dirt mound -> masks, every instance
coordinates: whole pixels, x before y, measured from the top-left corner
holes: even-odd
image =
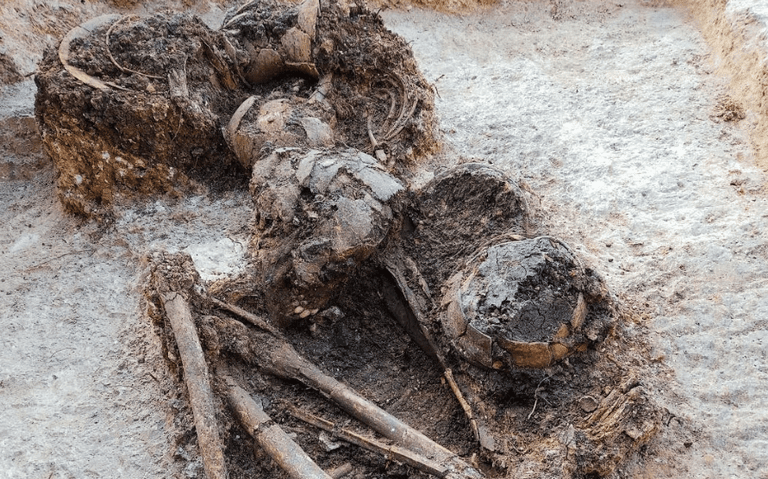
[[[220,181],[233,181],[244,174],[225,145],[220,132],[219,117],[212,109],[200,107],[211,101],[212,108],[236,107],[240,98],[229,95],[228,102],[211,83],[212,69],[199,52],[185,67],[185,59],[201,41],[187,41],[198,36],[208,38],[209,31],[201,22],[182,14],[170,18],[152,17],[136,24],[128,32],[126,41],[140,44],[157,40],[165,50],[142,52],[136,62],[146,68],[146,72],[128,74],[112,87],[94,88],[71,75],[61,63],[61,54],[51,50],[45,53],[37,78],[36,113],[47,154],[53,159],[58,171],[58,195],[65,207],[75,213],[100,215],[107,212],[116,194],[136,196],[190,191],[208,176]],[[101,21],[102,25],[92,25],[93,34],[71,39],[71,65],[88,75],[98,75],[105,79],[123,76],[123,72],[110,61],[105,38],[111,24]],[[172,95],[167,70],[156,71],[163,77],[150,79],[151,69],[172,67],[186,70],[187,94]],[[125,61],[118,52],[116,59]],[[213,187],[215,181],[204,181]]]
[[[140,197],[156,193],[180,194],[203,187],[218,189],[245,184],[249,175],[240,166],[222,131],[244,100],[252,97],[255,112],[269,102],[281,99],[295,103],[322,102],[334,125],[332,138],[325,145],[360,148],[387,160],[391,168],[436,148],[433,92],[416,68],[411,52],[405,42],[384,28],[379,16],[363,8],[345,9],[343,4],[329,3],[321,11],[314,1],[298,6],[264,2],[250,3],[230,13],[221,30],[211,30],[196,17],[180,14],[140,18],[111,15],[97,18],[70,31],[57,51],[49,50],[40,65],[36,111],[47,153],[56,161],[60,199],[71,212],[100,215],[107,212],[116,195]],[[263,139],[271,149],[292,139],[274,130],[272,137]],[[252,164],[256,158],[240,159],[242,163]],[[251,151],[254,157],[270,152]],[[295,128],[292,117],[285,128]]]
[[[662,414],[633,372],[615,365],[626,364],[628,351],[609,327],[619,314],[602,281],[561,242],[548,236],[529,240],[511,231],[527,231],[527,202],[515,182],[491,167],[469,164],[448,171],[412,193],[371,157],[357,151],[325,153],[306,148],[279,148],[253,164],[252,188],[257,208],[251,272],[205,287],[187,255],[153,254],[147,291],[151,316],[156,320],[173,371],[185,371],[178,378],[180,390],[187,390],[188,406],[178,413],[199,435],[180,439],[187,451],[197,449],[207,467],[229,471],[230,477],[266,476],[283,478],[295,465],[284,458],[299,458],[320,475],[349,461],[359,477],[399,476],[424,477],[425,471],[454,478],[495,477],[510,474],[522,477],[572,477],[608,475],[657,433]],[[434,249],[450,255],[429,257],[439,266],[432,270],[432,289],[420,271],[426,259],[409,255]],[[448,233],[475,229],[478,251],[461,249]],[[350,442],[394,452],[395,462],[344,444]],[[257,458],[242,443],[247,434],[260,446]],[[433,229],[439,216],[441,232]],[[236,300],[239,306],[216,298]]]

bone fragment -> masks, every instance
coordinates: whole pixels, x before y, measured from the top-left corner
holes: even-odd
[[[340,479],[349,474],[353,471],[352,464],[348,463],[343,464],[343,465],[328,471],[328,475],[333,479]]]

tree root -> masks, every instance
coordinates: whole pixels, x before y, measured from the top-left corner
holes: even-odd
[[[379,142],[376,139],[372,131],[372,122],[371,115],[368,115],[367,122],[367,129],[369,138],[372,145],[372,148],[375,149],[379,146]]]
[[[460,389],[453,376],[451,368],[444,369],[444,376],[454,394],[462,408],[469,422],[476,441],[480,444],[481,439],[477,423],[473,415],[471,407],[464,397]]]
[[[238,307],[211,297],[210,299],[215,305],[236,315],[246,320],[255,326],[277,337],[281,336],[276,328],[261,318]]]
[[[399,74],[395,72],[391,72],[391,76],[396,79],[400,86],[402,93],[402,102],[400,112],[398,118],[388,132],[383,136],[387,139],[390,136],[400,124],[404,117],[409,99],[406,86]]]
[[[237,76],[244,85],[249,85],[249,83],[244,77],[242,71],[240,67],[236,49],[229,40],[226,35],[221,35],[225,48],[226,53],[235,68],[235,72]]]
[[[224,24],[221,27],[222,30],[227,28],[241,18],[246,14],[243,10],[244,10],[257,1],[255,0],[250,0],[245,3],[238,8],[232,18],[231,18]]]
[[[81,69],[70,64],[71,44],[75,39],[83,39],[87,37],[97,29],[119,19],[122,16],[115,14],[110,14],[95,18],[71,29],[63,38],[59,46],[58,53],[59,59],[66,70],[74,77],[83,83],[96,89],[107,90],[111,87],[123,91],[133,91],[112,82],[106,82],[90,75]]]
[[[221,56],[214,48],[214,47],[204,40],[201,41],[205,55],[208,59],[222,80],[224,87],[229,90],[237,89],[238,85],[233,77],[230,69],[228,65]]]
[[[405,127],[410,119],[412,118],[419,103],[419,99],[416,99],[407,114],[400,124],[400,118],[398,121],[399,124],[396,124],[394,129],[384,137],[388,141],[394,139]]]
[[[481,478],[481,474],[463,461],[455,454],[427,437],[417,430],[409,426],[361,396],[354,390],[322,372],[319,368],[298,354],[291,345],[282,339],[266,333],[253,330],[235,320],[221,318],[226,329],[220,333],[231,337],[244,335],[250,338],[253,345],[247,353],[240,351],[231,351],[237,354],[246,354],[245,360],[255,360],[264,371],[282,378],[297,380],[309,387],[318,391],[333,401],[352,416],[370,427],[375,431],[392,440],[398,445],[446,466],[460,478]],[[253,358],[246,355],[252,354]]]
[[[413,291],[408,285],[405,277],[403,264],[406,260],[402,251],[395,251],[385,261],[385,266],[387,271],[396,283],[398,292],[390,291],[390,295],[397,295],[401,298],[398,302],[395,296],[388,303],[390,310],[405,330],[420,347],[426,353],[443,369],[443,374],[453,393],[469,422],[475,440],[486,449],[493,450],[493,439],[488,434],[485,427],[479,426],[479,421],[474,415],[470,404],[466,399],[454,377],[452,371],[430,335],[424,328],[425,321],[422,316],[427,300]],[[411,266],[415,277],[422,278],[415,264]]]

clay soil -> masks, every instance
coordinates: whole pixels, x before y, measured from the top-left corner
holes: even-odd
[[[421,186],[449,167],[470,161],[491,164],[520,182],[533,216],[530,223],[516,225],[522,235],[552,234],[561,237],[601,276],[616,299],[615,323],[605,339],[552,368],[514,372],[483,384],[489,406],[481,412],[505,432],[495,453],[480,449],[438,366],[404,330],[392,311],[393,282],[376,264],[367,264],[345,287],[332,308],[285,331],[296,350],[385,409],[473,463],[489,477],[592,477],[609,470],[608,477],[768,477],[765,437],[768,432],[765,355],[768,284],[764,172],[756,167],[747,127],[756,114],[728,90],[728,78],[715,73],[716,57],[685,8],[635,1],[619,4],[589,1],[522,2],[469,8],[463,3],[441,5],[450,15],[400,3],[383,12],[384,25],[406,39],[426,80],[435,85],[442,148],[409,166],[408,179]],[[253,207],[246,181],[224,181],[180,194],[118,204],[105,223],[72,215],[56,197],[57,170],[45,155],[33,119],[35,84],[30,78],[44,54],[71,26],[108,12],[146,14],[187,9],[215,28],[229,5],[215,2],[46,2],[13,0],[0,7],[0,261],[0,478],[117,477],[204,477],[178,356],[164,321],[147,312],[145,254],[156,249],[190,254],[205,283],[237,274],[244,265]],[[297,383],[259,374],[233,357],[234,374],[264,401],[265,410],[326,470],[351,461],[355,478],[430,477],[324,435],[288,415],[288,406],[300,407],[355,430],[366,430],[321,395]],[[658,409],[659,432],[649,443],[611,467],[608,448],[605,469],[563,471],[574,425],[585,419],[591,400],[599,400],[628,380],[640,383]],[[231,477],[285,477],[233,421],[224,418]],[[452,228],[471,241],[472,217],[453,225],[439,217],[440,229]],[[421,255],[449,263],[454,250],[435,250]],[[427,279],[435,289],[447,274],[437,268]]]

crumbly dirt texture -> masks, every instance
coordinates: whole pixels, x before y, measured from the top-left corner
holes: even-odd
[[[525,194],[518,184],[500,170],[478,163],[468,163],[438,175],[427,184],[413,193],[402,230],[402,248],[416,262],[429,290],[437,291],[452,274],[486,242],[500,242],[512,235],[523,236],[535,234],[535,230],[532,224]]]
[[[448,167],[470,161],[492,164],[514,178],[527,196],[529,222],[507,225],[515,235],[529,238],[545,232],[565,239],[588,266],[603,273],[606,285],[620,299],[614,328],[604,340],[550,368],[509,373],[457,367],[455,374],[497,440],[492,452],[478,448],[465,417],[435,363],[403,329],[390,296],[393,281],[374,263],[363,266],[328,308],[284,333],[301,353],[417,429],[475,463],[490,477],[763,477],[768,461],[764,446],[766,406],[764,356],[766,303],[765,180],[762,164],[759,42],[749,42],[761,16],[744,14],[745,2],[697,2],[692,6],[636,1],[617,4],[560,1],[436,7],[464,11],[457,17],[417,8],[383,11],[383,27],[393,29],[411,46],[424,78],[440,94],[430,115],[439,115],[446,148],[415,163],[406,151],[391,156],[412,164],[404,175],[416,191]],[[13,0],[0,5],[0,106],[0,303],[0,320],[5,332],[0,350],[0,436],[4,438],[0,467],[7,477],[203,477],[179,359],[164,323],[141,294],[152,269],[145,253],[157,249],[188,252],[204,286],[241,274],[252,232],[253,197],[247,190],[248,175],[210,178],[191,167],[187,183],[167,181],[177,192],[136,203],[133,187],[116,187],[106,223],[83,221],[56,199],[58,171],[45,153],[32,116],[36,86],[29,78],[41,64],[43,52],[77,24],[104,13],[148,15],[184,9],[200,16],[208,30],[220,26],[230,5],[217,2],[98,2]],[[322,396],[297,383],[262,375],[232,356],[233,375],[264,401],[265,408],[326,470],[352,460],[357,477],[420,477],[410,469],[327,437],[286,415],[283,401],[366,432]],[[222,416],[232,477],[280,477],[281,472],[248,441],[236,422]],[[249,342],[222,343],[215,316],[227,316],[200,301],[196,319],[206,351],[224,356],[244,349]],[[362,98],[376,98],[375,121],[386,119],[396,78],[371,85]],[[342,131],[364,148],[369,146],[365,117]],[[315,80],[297,78],[277,90],[308,96]],[[592,428],[600,412],[610,410],[627,428]],[[438,297],[445,272],[438,270],[422,281]],[[263,298],[252,297],[240,303],[257,312]],[[133,28],[133,19],[115,31],[115,38]],[[420,131],[409,123],[401,139]],[[242,167],[233,155],[230,172]],[[407,284],[422,285],[415,275]]]
[[[48,49],[38,68],[36,110],[47,155],[57,160],[59,200],[72,212],[99,217],[109,213],[115,198],[139,198],[160,190],[172,195],[209,190],[220,191],[248,179],[247,165],[256,159],[236,159],[237,148],[228,148],[222,131],[240,104],[250,96],[258,97],[254,110],[273,99],[308,99],[319,77],[332,76],[328,102],[336,132],[330,143],[372,151],[368,131],[368,123],[385,143],[380,149],[401,164],[436,149],[433,92],[418,71],[407,43],[384,28],[379,15],[360,6],[340,13],[341,6],[331,2],[321,9],[311,37],[299,29],[299,11],[292,5],[259,2],[233,11],[223,19],[225,30],[211,29],[200,18],[184,13],[143,17],[115,16],[93,26],[84,34],[69,39],[67,64],[82,71],[94,81],[108,84],[97,89],[66,72],[61,49]],[[258,146],[299,146],[288,128],[281,137],[267,137]],[[306,44],[290,43],[297,34]]]

